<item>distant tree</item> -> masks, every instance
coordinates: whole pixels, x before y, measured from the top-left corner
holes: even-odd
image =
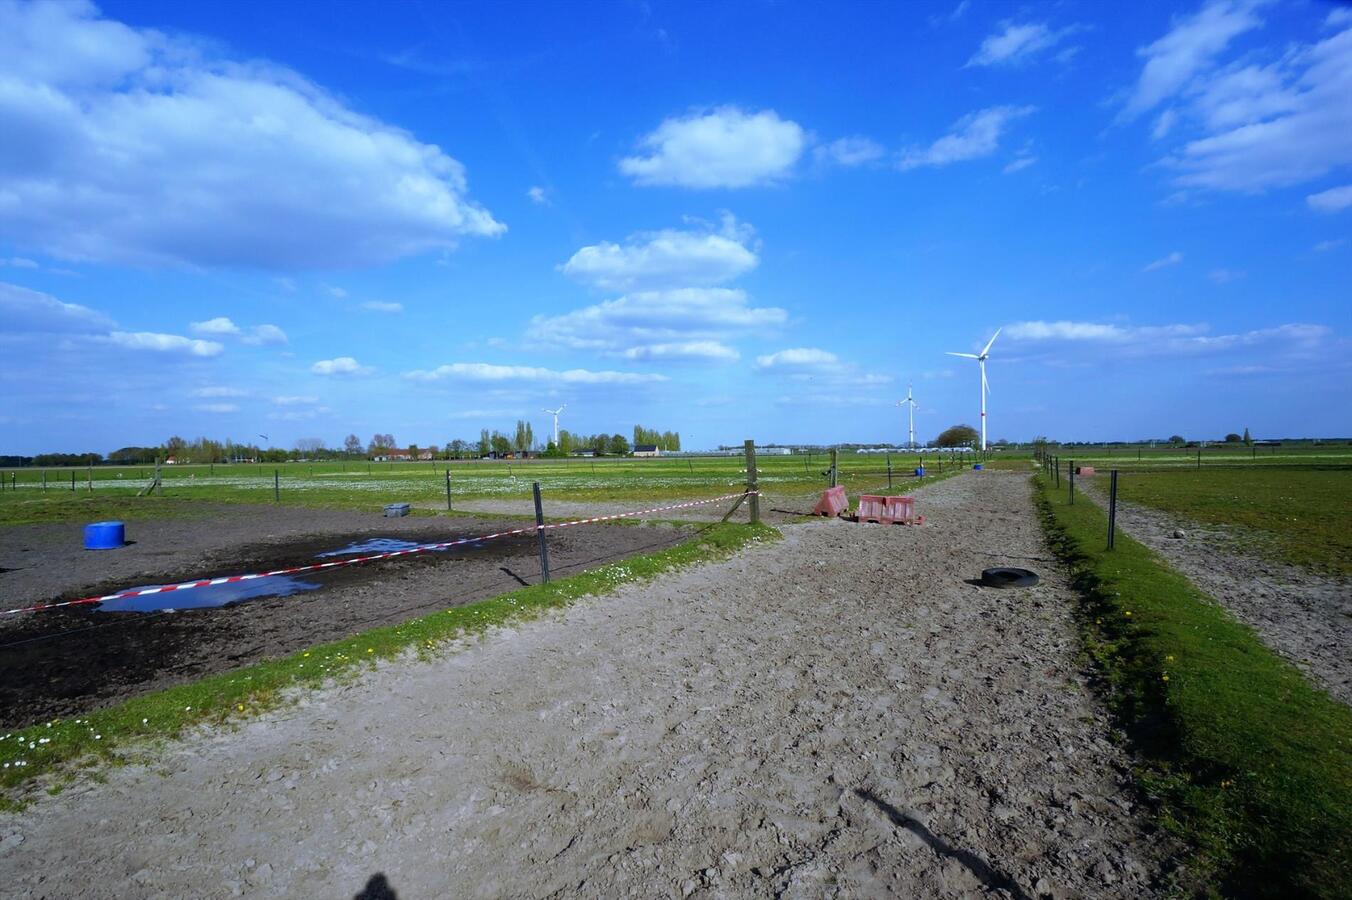
[[[566,457],[567,453],[550,441],[541,455],[546,458],[559,458]]]
[[[942,432],[935,440],[935,445],[939,447],[949,447],[972,446],[979,440],[978,432],[972,426],[960,424],[951,427]]]
[[[1227,443],[1239,443],[1243,441],[1243,438],[1237,433],[1228,433],[1223,440]]]
[[[1250,434],[1249,430],[1246,426],[1242,438],[1243,443],[1247,446],[1252,446],[1253,441]]]
[[[187,442],[181,437],[177,436],[173,436],[165,442],[164,450],[166,457],[183,455],[187,447]]]
[[[1168,439],[1168,443],[1174,445],[1183,444],[1187,441],[1183,436],[1179,435],[1173,435]]]
[[[395,441],[392,434],[387,434],[375,433],[368,448],[370,455],[384,455],[396,447]]]
[[[487,456],[492,450],[492,446],[490,433],[488,429],[481,429],[480,436],[477,444],[478,454],[480,457]]]
[[[512,444],[505,435],[498,431],[494,430],[490,437],[491,450],[500,456],[504,456],[512,451]]]
[[[407,447],[409,455],[413,459],[417,459],[420,449],[419,445],[412,443]]]
[[[362,448],[361,442],[357,435],[353,434],[349,434],[344,441],[344,451],[350,456],[355,456],[360,455]]]
[[[298,439],[295,444],[296,449],[308,456],[312,456],[325,448],[325,443],[323,439],[311,437]]]
[[[622,435],[617,433],[611,436],[608,443],[608,450],[612,455],[621,456],[627,455],[630,451],[630,445],[628,440]]]
[[[452,457],[459,460],[468,449],[467,442],[461,439],[453,439],[447,446],[447,451],[448,457]]]

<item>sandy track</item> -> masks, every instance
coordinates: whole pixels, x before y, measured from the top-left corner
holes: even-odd
[[[987,471],[926,488],[920,502],[931,524],[919,529],[826,522],[789,526],[784,541],[581,603],[550,619],[501,632],[437,661],[389,663],[354,685],[331,689],[237,731],[200,734],[166,750],[154,771],[131,766],[0,820],[0,893],[23,897],[352,896],[379,872],[402,899],[454,896],[618,896],[1024,895],[1149,896],[1159,840],[1146,834],[1122,780],[1122,762],[1075,670],[1069,591],[1046,559],[1025,477]],[[1046,579],[1032,591],[986,591],[963,581],[1000,562],[1032,564]]]
[[[1136,504],[1118,502],[1118,525],[1161,556],[1171,565],[1257,633],[1268,647],[1290,661],[1341,702],[1352,705],[1352,580],[1325,577],[1292,565],[1276,562],[1237,547],[1232,536],[1222,528],[1205,526]],[[1106,474],[1089,485],[1088,495],[1106,510],[1108,483]],[[1171,535],[1181,529],[1186,536],[1179,540]]]

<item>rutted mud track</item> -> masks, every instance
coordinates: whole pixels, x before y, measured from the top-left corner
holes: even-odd
[[[492,540],[480,546],[385,560],[302,576],[321,589],[282,597],[252,599],[230,607],[149,614],[101,612],[90,606],[11,616],[0,622],[0,727],[21,727],[36,721],[80,714],[127,697],[286,654],[305,647],[508,591],[540,579],[536,537],[530,534]],[[95,595],[138,585],[174,583],[211,575],[245,573],[318,562],[317,555],[376,534],[420,542],[449,540],[523,526],[521,522],[421,518],[384,520],[366,513],[256,509],[254,522],[228,522],[218,530],[246,543],[223,546],[214,519],[132,524],[139,543],[122,551],[92,553],[81,550],[78,535],[52,535],[57,526],[7,528],[0,555],[20,560],[25,568],[0,574],[0,593],[6,606]],[[640,552],[651,552],[676,543],[690,532],[671,527],[579,526],[549,533],[552,573],[562,576]],[[118,575],[95,582],[77,580],[70,574],[102,562]],[[165,556],[149,555],[149,548],[167,546]]]
[[[352,685],[328,689],[237,731],[204,732],[164,751],[154,771],[129,766],[0,820],[0,885],[20,896],[352,896],[378,876],[402,898],[496,896],[1150,896],[1165,843],[1145,830],[1123,778],[1123,762],[1077,672],[1069,588],[1047,557],[1025,476],[987,471],[936,484],[919,495],[929,525],[917,529],[829,522],[787,526],[786,540],[589,601],[432,661],[391,662]],[[987,590],[968,583],[984,566],[1029,565],[1045,578],[1032,590]]]

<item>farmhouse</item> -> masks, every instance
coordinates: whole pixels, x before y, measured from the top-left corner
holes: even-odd
[[[661,455],[661,451],[656,444],[635,444],[633,451],[633,456],[638,457],[656,457]]]

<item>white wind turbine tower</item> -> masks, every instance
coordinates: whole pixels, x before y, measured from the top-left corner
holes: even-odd
[[[980,382],[981,436],[980,449],[983,451],[987,449],[986,408],[986,396],[989,391],[985,368],[990,349],[1002,328],[998,328],[980,354],[976,354],[956,352],[947,352],[948,355],[976,359],[980,368]]]
[[[897,406],[908,406],[908,422],[909,426],[908,437],[908,449],[912,449],[916,446],[914,434],[914,413],[917,402],[913,399],[912,390],[912,385],[908,382],[908,395],[904,400],[898,401]]]
[[[555,448],[559,448],[559,437],[558,418],[560,413],[567,407],[565,403],[555,410],[543,409],[542,411],[549,413],[553,416],[553,441]]]

